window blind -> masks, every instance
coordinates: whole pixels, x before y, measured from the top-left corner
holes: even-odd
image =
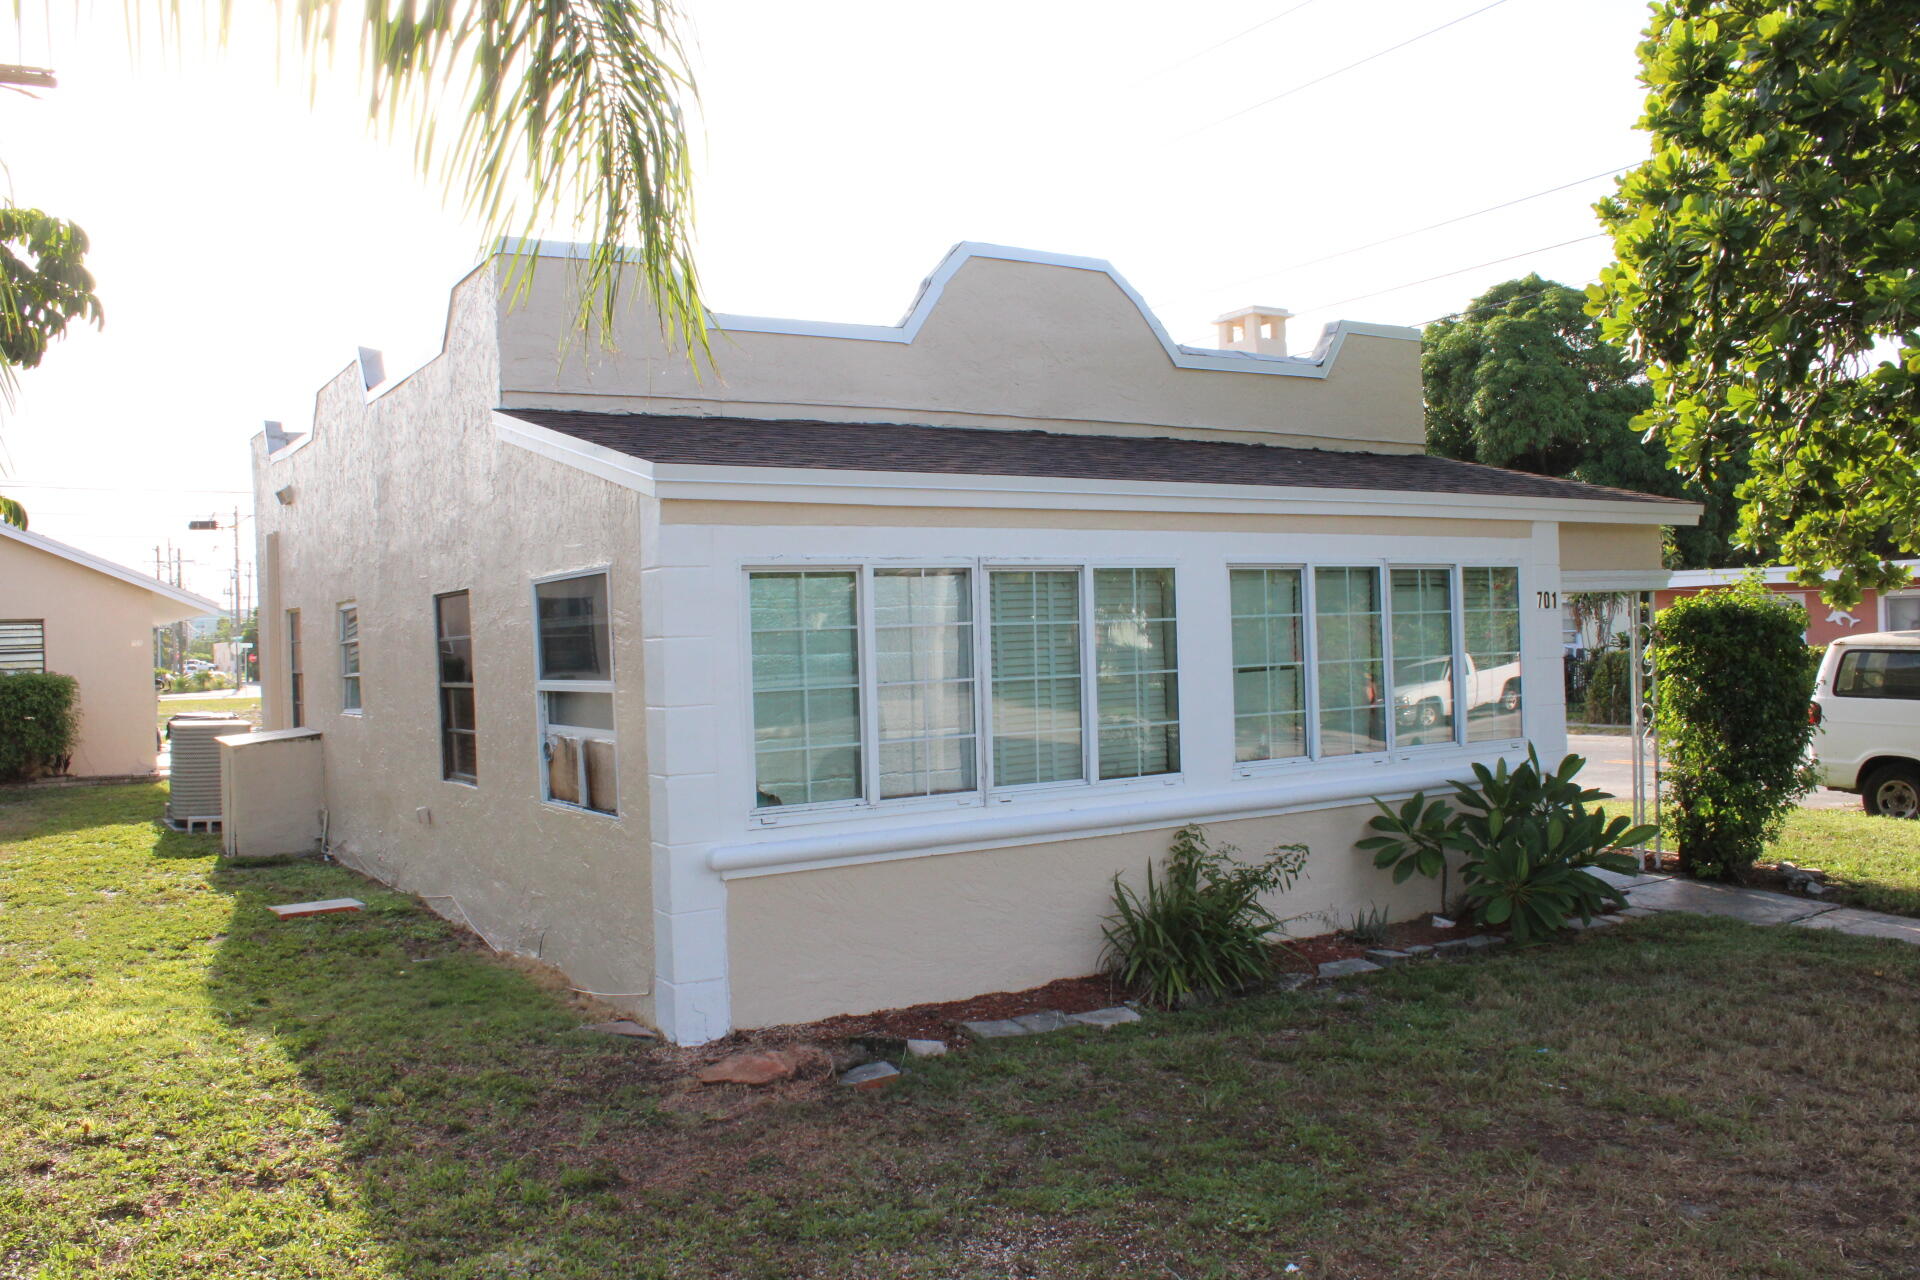
[[[1078,571],[995,571],[990,574],[990,646],[994,783],[1003,787],[1084,778],[1081,645]]]

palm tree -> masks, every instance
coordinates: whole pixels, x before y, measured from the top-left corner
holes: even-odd
[[[680,17],[670,0],[331,0],[275,0],[318,76],[341,44],[356,36],[372,117],[390,130],[414,122],[416,162],[484,224],[488,237],[525,238],[556,218],[585,220],[595,230],[591,252],[581,264],[578,323],[581,333],[608,337],[624,283],[636,273],[671,340],[685,343],[691,359],[706,353],[705,315],[691,253],[691,173],[681,103],[696,93],[676,30]],[[0,269],[0,391],[9,390],[15,371],[38,361],[15,361],[14,348],[40,350],[75,317],[100,322],[89,278],[84,291],[90,303],[42,333],[48,315],[27,304],[16,273]],[[138,32],[147,18],[174,40],[195,7],[193,0],[125,0],[127,20]],[[76,227],[35,211],[0,207],[0,255],[11,261],[21,215],[65,228],[86,244]],[[223,37],[231,0],[200,0]],[[514,257],[510,281],[523,288],[533,259]],[[12,0],[17,20],[26,0]]]

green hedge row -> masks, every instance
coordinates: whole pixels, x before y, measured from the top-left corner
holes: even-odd
[[[13,781],[66,770],[77,737],[78,723],[76,678],[57,674],[16,673],[0,675],[0,781]]]

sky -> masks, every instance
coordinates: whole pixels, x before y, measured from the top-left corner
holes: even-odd
[[[700,93],[695,125],[698,264],[715,311],[894,324],[952,243],[974,240],[1108,259],[1136,286],[1178,341],[1212,344],[1211,317],[1249,303],[1288,307],[1295,350],[1335,319],[1418,325],[1457,310],[1491,284],[1530,272],[1584,285],[1611,259],[1591,209],[1617,170],[1646,156],[1635,48],[1648,13],[1644,0],[1239,0],[1186,8],[1121,0],[978,0],[965,6],[686,0],[686,32]],[[0,489],[27,504],[35,531],[152,572],[156,545],[182,549],[187,587],[227,601],[234,570],[231,532],[189,533],[188,519],[243,517],[242,557],[252,559],[247,441],[267,418],[304,431],[316,391],[365,345],[383,350],[389,374],[401,375],[438,351],[449,287],[478,259],[484,230],[413,166],[411,136],[372,129],[350,57],[316,87],[280,47],[265,5],[246,6],[225,46],[127,36],[122,3],[93,0],[0,34],[0,61],[54,67],[60,85],[33,98],[0,92],[0,179],[15,202],[75,220],[86,230],[107,324],[66,337],[0,410]],[[576,226],[553,225],[549,238],[582,239]]]

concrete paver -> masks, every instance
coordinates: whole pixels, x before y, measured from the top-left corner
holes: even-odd
[[[1833,905],[1764,891],[1678,879],[1666,879],[1629,890],[1627,896],[1630,906],[1660,910],[1678,910],[1729,917],[1760,925],[1790,923],[1835,910]]]
[[[1801,927],[1832,930],[1858,936],[1890,938],[1920,945],[1920,919],[1850,908],[1838,908],[1790,922]]]

